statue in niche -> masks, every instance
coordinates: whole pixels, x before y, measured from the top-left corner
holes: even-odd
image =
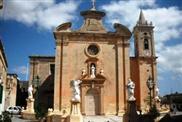
[[[127,86],[128,92],[128,101],[135,101],[136,100],[134,96],[135,83],[129,78]]]
[[[28,98],[31,99],[33,98],[33,89],[32,85],[29,85],[28,90]]]
[[[80,102],[80,87],[79,86],[82,81],[80,80],[72,80],[70,83],[70,85],[72,89],[72,93],[73,95],[71,101],[74,102]]]
[[[97,77],[95,75],[95,73],[96,69],[94,65],[92,63],[91,68],[91,73],[90,77],[93,78]]]

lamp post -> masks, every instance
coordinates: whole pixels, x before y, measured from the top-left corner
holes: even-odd
[[[147,86],[149,90],[150,98],[150,110],[152,106],[152,98],[151,91],[153,90],[154,86],[154,81],[153,81],[151,76],[150,75],[147,81]]]

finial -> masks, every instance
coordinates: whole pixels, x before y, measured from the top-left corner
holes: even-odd
[[[96,0],[92,0],[92,9],[90,10],[96,10],[96,5],[95,7]]]

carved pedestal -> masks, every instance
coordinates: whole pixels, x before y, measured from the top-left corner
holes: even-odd
[[[28,98],[27,100],[26,98],[27,104],[26,110],[23,110],[22,113],[22,118],[25,119],[32,120],[36,119],[34,109],[34,99],[32,98]]]
[[[83,116],[81,115],[80,108],[80,102],[73,102],[72,100],[71,105],[71,111],[70,116],[68,116],[67,122],[83,122]]]
[[[138,122],[138,115],[136,109],[136,101],[134,100],[132,101],[128,101],[127,106],[127,110],[124,118],[124,122]]]

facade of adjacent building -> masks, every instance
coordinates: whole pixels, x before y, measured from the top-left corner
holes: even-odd
[[[16,105],[19,106],[26,108],[27,103],[26,99],[28,98],[28,83],[30,82],[26,81],[18,81],[17,86],[17,93],[16,97],[17,95],[16,100]]]
[[[17,92],[18,77],[17,74],[9,74],[8,72],[7,77],[6,85],[5,100],[5,110],[10,106],[16,106]]]
[[[55,57],[53,56],[31,56],[29,57],[30,61],[30,65],[29,72],[30,72],[29,81],[32,81],[30,82],[34,87],[34,98],[36,99],[40,99],[38,103],[40,107],[46,111],[47,111],[48,108],[53,108],[53,103],[54,85],[54,73],[55,67],[54,69],[55,63]]]
[[[54,36],[56,41],[56,52],[55,57],[35,56],[30,56],[30,83],[34,84],[37,75],[38,77],[39,75],[40,85],[43,89],[48,90],[51,86],[52,92],[41,92],[46,94],[49,93],[55,96],[49,97],[50,99],[38,99],[41,101],[51,102],[55,114],[58,113],[65,114],[65,113],[69,114],[71,107],[70,101],[72,96],[72,90],[70,87],[70,80],[81,80],[80,88],[81,92],[81,105],[80,107],[82,115],[116,115],[121,116],[126,112],[128,96],[126,86],[130,77],[135,84],[135,95],[137,107],[138,110],[145,111],[148,105],[146,101],[149,91],[146,84],[146,82],[150,76],[156,84],[157,78],[156,59],[154,44],[154,34],[153,30],[154,26],[146,21],[141,10],[138,21],[133,29],[135,56],[130,57],[130,39],[132,35],[131,31],[125,26],[119,23],[115,23],[113,27],[115,29],[112,33],[106,29],[102,23],[105,13],[101,11],[93,10],[81,11],[81,15],[84,19],[83,25],[77,30],[72,30],[70,22],[59,25],[54,32]],[[52,73],[54,76],[54,80],[46,80]],[[155,91],[156,85],[152,91],[152,96],[155,97]],[[53,74],[51,68],[55,66]],[[50,83],[52,85],[45,85]],[[52,97],[54,99],[49,101]]]
[[[7,72],[7,68],[8,66],[5,54],[3,45],[1,39],[0,41],[0,112],[1,114],[3,110],[4,112],[5,107],[4,109],[5,105],[5,99],[6,85]]]

